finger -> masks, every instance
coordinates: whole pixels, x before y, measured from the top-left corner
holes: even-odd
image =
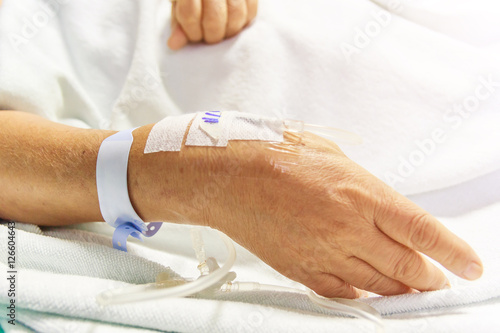
[[[336,298],[334,297],[353,299],[362,297],[366,295],[366,292],[361,291],[334,275],[326,273],[321,273],[318,275],[312,275],[310,281],[308,285],[311,289],[319,295],[330,298]]]
[[[471,280],[479,278],[482,274],[483,270],[481,260],[471,247],[464,241],[455,235],[442,225],[438,220],[406,198],[398,195],[393,200],[394,203],[391,208],[387,208],[383,213],[375,217],[375,222],[379,229],[393,239],[409,247],[425,254],[439,262],[450,271],[464,278]]]
[[[182,29],[179,25],[176,25],[173,30],[172,34],[169,38],[167,44],[170,49],[175,50],[181,49],[183,47],[188,43],[188,39]]]
[[[226,29],[226,37],[231,37],[237,34],[246,25],[247,21],[247,8],[245,0],[227,0],[228,16],[228,21]]]
[[[418,253],[398,243],[376,229],[363,234],[359,234],[354,244],[352,254],[368,263],[374,268],[386,276],[402,283],[409,287],[422,291],[427,291],[443,289],[449,286],[449,282],[443,273],[435,266],[425,259]]]
[[[202,40],[203,36],[201,24],[202,16],[202,0],[177,0],[176,12],[176,16],[177,20],[181,26],[187,37],[191,42],[198,42]]]
[[[171,9],[171,34],[167,42],[168,47],[173,50],[177,50],[185,46],[187,42],[187,38],[183,32],[177,21],[176,14],[176,7],[177,5],[175,1],[173,1]]]
[[[251,22],[256,16],[257,14],[258,4],[258,0],[246,0],[247,4],[247,23]]]
[[[224,39],[226,27],[227,26],[228,14],[227,4],[226,0],[203,0],[203,13],[202,24],[203,34],[204,40],[208,43],[215,43],[219,42]]]
[[[356,257],[349,257],[342,260],[343,265],[334,267],[336,276],[353,286],[358,288],[376,293],[380,295],[398,295],[412,292],[412,289],[398,281],[390,278],[381,273],[366,262]]]
[[[176,15],[177,2],[175,1],[174,0],[171,4],[171,23],[172,33],[174,28],[178,23]]]

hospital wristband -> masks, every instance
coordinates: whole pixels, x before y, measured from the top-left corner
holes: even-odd
[[[110,225],[116,228],[112,238],[113,248],[127,252],[126,243],[129,235],[142,241],[141,235],[148,237],[152,236],[158,231],[161,226],[162,222],[153,222],[146,225],[136,212],[133,207],[129,198],[127,178],[128,162],[130,151],[133,141],[133,135],[131,135],[135,128],[122,131],[108,137],[101,144],[97,158],[96,169],[96,181],[100,210],[103,218]]]

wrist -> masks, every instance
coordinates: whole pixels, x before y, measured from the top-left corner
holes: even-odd
[[[153,125],[147,125],[138,128],[132,132],[134,139],[130,151],[128,164],[127,179],[128,190],[131,203],[137,213],[142,219],[145,222],[161,221],[159,214],[153,204],[152,200],[153,194],[156,190],[152,177],[154,173],[152,161],[146,159],[143,152],[147,137]]]
[[[236,183],[240,183],[244,177],[253,177],[259,168],[254,164],[258,160],[263,160],[256,157],[254,153],[261,154],[265,151],[258,142],[231,142],[227,148],[183,146],[180,152],[161,152],[144,154],[144,149],[153,124],[138,128],[133,132],[134,140],[130,152],[128,174],[128,186],[130,199],[134,208],[139,216],[146,222],[162,221],[189,224],[206,225],[218,228],[222,218],[230,207],[226,207],[226,203],[233,202],[236,196],[243,197],[238,191]]]
[[[138,215],[146,222],[202,223],[189,213],[189,199],[194,180],[189,159],[181,152],[163,152],[144,154],[144,149],[153,123],[136,129],[133,133],[134,139],[129,156],[128,177],[128,189],[131,202]]]
[[[134,140],[130,151],[128,175],[128,187],[130,199],[138,215],[146,222],[162,221],[189,224],[205,225],[220,229],[226,229],[226,224],[236,224],[241,219],[243,211],[252,216],[250,205],[259,189],[255,188],[263,184],[262,178],[274,178],[281,173],[274,164],[278,153],[266,148],[266,144],[258,141],[231,141],[226,148],[214,147],[183,146],[180,152],[160,152],[144,154],[144,149],[153,124],[138,128],[133,132]]]

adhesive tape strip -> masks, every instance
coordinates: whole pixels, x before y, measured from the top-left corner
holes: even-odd
[[[116,229],[113,235],[113,246],[118,249],[126,251],[126,241],[129,235],[142,240],[140,236],[142,233],[147,237],[154,235],[162,224],[159,222],[151,223],[147,226],[138,215],[131,204],[128,192],[127,178],[128,160],[131,146],[133,141],[133,137],[132,133],[134,129],[130,129],[119,132],[105,139],[102,143],[99,150],[96,167],[96,182],[99,202],[101,213],[105,221]]]
[[[232,112],[233,119],[231,121],[229,128],[229,140],[257,140],[264,141],[283,142],[284,123],[283,120],[276,118],[265,117],[248,113]]]
[[[197,113],[187,135],[186,142],[186,146],[205,146],[226,147],[228,143],[228,135],[231,117],[231,112],[209,111]]]
[[[180,151],[186,130],[189,124],[196,114],[186,114],[179,116],[171,116],[165,118],[153,126],[148,137],[144,154],[162,151]]]
[[[162,151],[180,151],[185,132],[191,120],[194,119],[188,132],[186,140],[186,146],[203,146],[226,147],[229,140],[257,140],[264,141],[283,142],[283,133],[284,129],[283,120],[234,111],[207,111],[175,117],[168,117],[156,124],[149,135],[144,153],[152,153]]]

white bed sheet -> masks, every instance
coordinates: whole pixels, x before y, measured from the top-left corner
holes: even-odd
[[[417,295],[367,300],[385,314],[387,330],[393,332],[499,330],[499,319],[491,314],[498,310],[500,276],[497,239],[499,234],[500,106],[500,30],[499,26],[500,6],[496,0],[373,1],[361,0],[262,0],[258,20],[237,37],[215,46],[193,45],[178,52],[167,51],[165,42],[169,32],[169,2],[160,0],[140,1],[114,1],[80,0],[53,2],[49,10],[42,0],[5,1],[0,12],[0,107],[37,113],[54,120],[83,127],[121,129],[158,121],[165,116],[207,109],[231,109],[308,121],[351,130],[364,136],[364,146],[343,148],[353,159],[389,183],[392,174],[403,178],[392,185],[441,218],[447,226],[472,244],[485,260],[485,276],[473,284],[455,280],[452,290]],[[93,301],[98,291],[114,286],[151,281],[164,264],[184,268],[194,264],[188,244],[170,244],[178,249],[167,253],[131,243],[132,257],[124,257],[109,248],[110,239],[93,233],[109,234],[106,226],[90,225],[91,233],[64,228],[44,230],[45,237],[35,230],[19,231],[22,263],[20,286],[20,321],[37,331],[110,329],[110,323],[135,324],[137,330],[286,331],[335,331],[372,330],[369,324],[354,320],[307,313],[316,311],[296,296],[259,294],[228,300],[175,300],[112,311],[95,308]],[[236,269],[240,279],[294,285],[240,247]],[[440,128],[447,139],[426,153],[421,144]],[[424,161],[403,174],[404,164],[419,151],[424,151]],[[475,98],[480,102],[466,117],[452,111]],[[165,246],[166,233],[147,241],[146,247]],[[362,44],[359,30],[376,29],[376,23],[382,27]],[[62,251],[73,260],[70,266],[58,254]],[[271,301],[280,303],[271,308],[261,305]],[[358,50],[350,56],[345,55],[353,46]],[[0,303],[7,301],[2,288]],[[45,12],[50,19],[38,22]],[[95,266],[94,258],[100,258],[102,264]]]

